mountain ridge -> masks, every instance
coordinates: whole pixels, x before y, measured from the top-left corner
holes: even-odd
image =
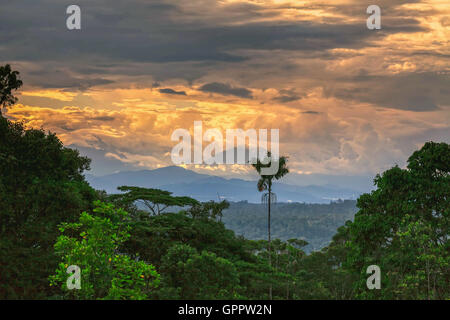
[[[235,178],[227,178],[199,173],[177,166],[169,166],[150,170],[125,171],[99,176],[95,176],[89,173],[85,175],[88,182],[95,188],[100,190],[104,190],[108,193],[117,193],[117,187],[123,185],[139,186],[149,188],[157,188],[173,192],[176,195],[183,195],[192,197],[200,201],[205,201],[223,199],[233,202],[243,201],[247,201],[251,203],[259,203],[261,196],[256,187],[256,180],[247,180]],[[328,203],[332,200],[341,199],[356,199],[362,192],[358,190],[331,185],[316,185],[302,186],[287,184],[280,181],[274,184],[274,191],[277,195],[279,202],[296,202],[319,203]]]

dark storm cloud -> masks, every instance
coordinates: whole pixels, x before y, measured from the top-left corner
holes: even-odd
[[[186,96],[186,92],[184,91],[176,91],[170,88],[165,88],[163,89],[159,89],[159,92],[165,94],[178,95],[182,95]]]
[[[328,96],[334,96],[341,99],[348,100],[354,100],[372,103],[385,107],[397,109],[416,111],[433,111],[439,109],[439,105],[448,105],[450,98],[450,93],[448,89],[450,86],[450,78],[448,75],[429,72],[425,73],[413,73],[387,76],[370,76],[364,69],[359,75],[352,77],[345,77],[338,79],[335,85],[326,87],[324,92]],[[353,88],[346,88],[339,86],[345,83],[353,85]]]
[[[252,92],[246,88],[234,87],[228,84],[215,82],[213,83],[209,83],[202,86],[198,89],[201,91],[209,93],[216,93],[224,95],[230,95],[239,97],[244,98],[252,98]]]
[[[24,0],[12,1],[2,5],[0,12],[0,44],[1,56],[3,61],[30,61],[38,63],[49,61],[54,65],[64,65],[67,70],[77,70],[82,74],[108,74],[129,75],[150,73],[160,75],[158,79],[171,78],[183,78],[191,81],[203,75],[201,69],[220,63],[237,63],[246,61],[251,57],[239,51],[244,49],[259,50],[286,50],[305,51],[319,53],[331,48],[359,48],[365,46],[373,37],[380,37],[380,33],[368,32],[363,23],[324,23],[320,24],[303,21],[281,23],[272,21],[264,22],[244,22],[263,16],[274,16],[276,11],[265,12],[262,6],[246,4],[235,4],[214,11],[210,20],[188,20],[181,2],[176,2],[131,0],[126,2],[100,0],[95,2],[84,0],[77,1],[82,13],[82,30],[70,31],[66,29],[66,3],[55,0]],[[48,75],[43,82],[39,83],[32,77],[33,84],[49,87],[73,87],[84,88],[77,80],[70,77],[63,78],[49,69]],[[150,69],[127,67],[130,62],[162,64],[169,63],[183,63],[192,67],[180,67],[161,70],[154,66]],[[383,32],[415,32],[420,27],[412,20],[395,22],[391,29]],[[238,20],[242,23],[229,25],[216,23],[215,17],[222,19],[223,15],[220,10],[230,14],[230,19]],[[87,85],[105,84],[105,80],[99,79]],[[195,2],[201,11],[204,2]],[[191,66],[195,61],[204,65]]]
[[[288,90],[284,89],[286,90],[280,90],[280,95],[277,97],[273,98],[274,101],[277,101],[282,103],[286,103],[296,101],[301,99],[302,97],[292,90]]]
[[[80,77],[82,76],[76,77],[72,76],[68,71],[55,69],[54,70],[48,69],[41,69],[37,71],[31,71],[27,72],[27,80],[34,83],[37,82],[41,87],[59,89],[64,88],[68,89],[81,90],[85,90],[95,86],[109,84],[113,83],[114,81],[102,78],[88,76]]]
[[[422,0],[379,0],[375,1],[369,0],[356,0],[358,1],[353,1],[346,4],[341,4],[333,7],[333,11],[341,13],[351,16],[357,16],[361,14],[361,12],[365,13],[367,7],[374,4],[378,5],[381,9],[381,15],[387,17],[396,16],[398,12],[405,14],[407,10],[401,5],[409,4],[413,4],[422,2]],[[321,6],[326,6],[325,4]]]
[[[99,116],[95,117],[89,118],[90,120],[103,121],[107,122],[112,121],[116,120],[115,119],[115,117],[109,116]]]
[[[277,101],[283,103],[291,102],[296,101],[300,99],[300,97],[296,96],[283,95],[278,97],[277,97],[272,100]]]

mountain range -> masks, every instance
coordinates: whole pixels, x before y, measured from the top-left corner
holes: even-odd
[[[117,193],[117,187],[123,185],[162,189],[172,192],[177,196],[189,196],[200,201],[204,201],[225,199],[231,202],[246,201],[253,203],[259,203],[261,200],[261,193],[257,191],[256,181],[250,181],[236,178],[230,179],[199,173],[176,166],[170,166],[151,170],[125,171],[101,176],[97,176],[90,174],[86,174],[87,181],[95,188],[99,190],[104,190],[108,193]],[[288,184],[281,181],[274,184],[273,190],[277,195],[277,202],[284,202],[328,203],[332,200],[341,199],[356,199],[360,194],[370,190],[361,190],[361,188],[350,188],[328,184],[322,185],[311,185],[303,186]]]

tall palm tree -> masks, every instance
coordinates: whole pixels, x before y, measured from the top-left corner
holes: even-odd
[[[260,176],[260,179],[258,180],[257,187],[260,192],[268,191],[262,195],[262,203],[267,204],[268,210],[268,244],[269,264],[271,267],[271,204],[276,202],[276,194],[272,192],[272,188],[273,180],[278,180],[290,172],[287,167],[287,162],[288,160],[286,156],[282,156],[278,159],[272,159],[271,153],[268,151],[265,161],[261,163],[260,159],[256,159],[256,163],[252,164]],[[262,169],[265,168],[271,167],[273,160],[275,167],[279,169],[273,174],[269,175],[262,174]],[[272,286],[270,286],[269,296],[272,300]]]

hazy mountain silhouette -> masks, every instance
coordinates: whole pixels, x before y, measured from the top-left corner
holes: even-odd
[[[219,196],[230,201],[242,201],[246,200],[255,203],[259,203],[261,196],[256,187],[256,181],[250,181],[239,179],[227,179],[220,177],[201,174],[176,166],[170,166],[153,170],[127,171],[101,176],[96,176],[88,174],[85,176],[89,182],[94,188],[107,191],[109,193],[117,193],[117,187],[123,185],[137,186],[151,188],[157,188],[170,191],[177,195],[181,195],[190,196],[201,201],[218,200]],[[356,199],[362,192],[359,190],[348,188],[344,188],[332,185],[321,185],[297,186],[281,183],[277,183],[274,187],[274,192],[277,194],[279,202],[289,202],[328,203],[333,199]]]

